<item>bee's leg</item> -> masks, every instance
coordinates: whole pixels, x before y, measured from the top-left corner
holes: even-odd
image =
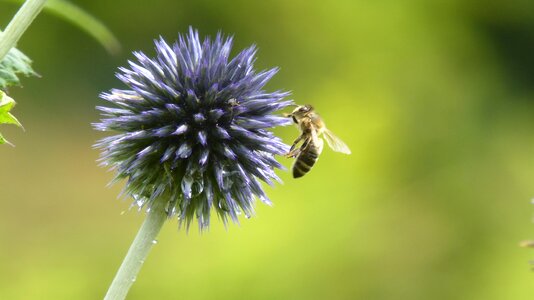
[[[312,140],[312,138],[310,137],[306,137],[305,140],[301,146],[297,149],[295,149],[289,152],[286,156],[289,157],[293,158],[298,156],[302,151],[306,150]],[[302,134],[301,139],[305,137]]]
[[[291,147],[289,152],[286,155],[286,157],[294,157],[298,154],[296,152],[300,151],[300,149],[296,149],[297,144],[304,138],[304,135],[301,134],[293,143]]]
[[[309,136],[303,143],[301,147],[300,148],[301,150],[305,150],[309,145],[312,140],[311,136],[310,138]]]
[[[291,118],[295,124],[298,124],[298,122],[294,115],[291,113],[287,114],[289,113],[284,113],[283,115],[284,117]]]
[[[307,132],[303,132],[295,142],[292,147],[290,151],[286,156],[290,157],[294,157],[298,156],[301,152],[306,150],[312,142],[317,145],[317,136],[315,131],[305,131]],[[305,140],[299,149],[294,149],[298,141],[302,140],[303,139]]]
[[[294,158],[296,157],[301,153],[302,149],[303,148],[299,148],[295,149],[285,155],[286,157],[290,158]]]
[[[294,153],[289,157],[297,157],[301,152],[306,150],[310,143],[312,139],[309,137],[307,137],[305,141],[303,143],[300,148],[294,150]]]
[[[301,151],[301,148],[296,148],[298,149],[295,149],[287,153],[285,156],[289,158],[293,158],[299,155]]]

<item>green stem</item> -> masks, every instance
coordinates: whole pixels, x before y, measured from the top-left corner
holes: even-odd
[[[112,283],[104,299],[105,300],[121,300],[125,298],[134,282],[150,250],[155,243],[158,234],[167,217],[165,210],[165,202],[160,199],[154,202],[146,218],[133,242]]]
[[[17,12],[6,28],[4,32],[0,36],[0,61],[4,58],[11,48],[15,47],[19,39],[42,9],[46,2],[46,0],[27,0]]]

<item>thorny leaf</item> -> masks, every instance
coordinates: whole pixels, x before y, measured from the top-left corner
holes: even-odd
[[[0,63],[0,89],[4,89],[9,86],[20,85],[20,81],[18,75],[22,74],[26,76],[36,75],[30,65],[31,61],[28,57],[16,48],[12,48],[5,57]]]
[[[10,110],[14,107],[15,103],[15,101],[4,93],[3,91],[0,91],[0,124],[13,124],[22,127],[22,126],[18,120],[10,113]],[[11,145],[13,145],[9,142],[0,134],[0,144],[4,144],[6,143]]]

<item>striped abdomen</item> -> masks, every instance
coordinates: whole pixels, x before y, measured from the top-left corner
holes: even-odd
[[[316,145],[312,142],[309,143],[306,148],[301,151],[297,157],[293,166],[292,171],[294,178],[299,178],[303,176],[310,171],[313,166],[316,162],[322,150],[322,140],[318,138],[319,145]]]

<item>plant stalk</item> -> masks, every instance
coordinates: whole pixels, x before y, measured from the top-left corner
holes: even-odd
[[[135,281],[137,276],[151,248],[156,242],[156,238],[167,217],[165,210],[165,202],[160,199],[154,202],[143,223],[116,275],[108,290],[104,300],[122,300],[126,298],[129,290]]]
[[[17,12],[6,28],[5,31],[0,34],[0,62],[4,58],[11,48],[15,47],[19,39],[42,9],[46,2],[46,0],[27,0]]]

